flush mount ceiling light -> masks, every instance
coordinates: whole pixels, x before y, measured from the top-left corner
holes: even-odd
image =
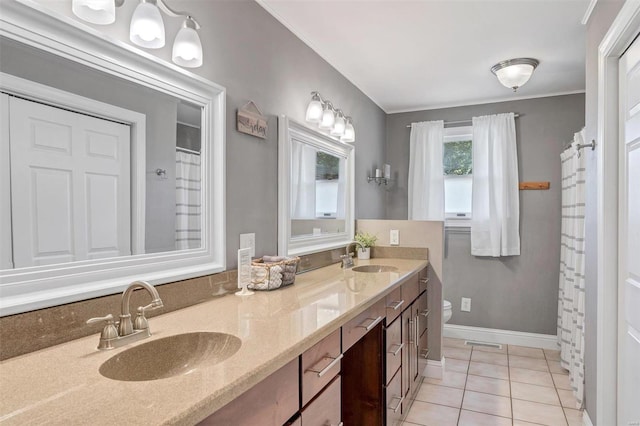
[[[516,58],[513,59],[502,61],[491,68],[491,72],[497,77],[501,84],[508,88],[512,88],[514,92],[520,87],[528,82],[533,72],[540,62],[532,58]]]
[[[172,51],[172,61],[178,65],[185,67],[200,67],[203,62],[203,53],[201,41],[197,31],[200,27],[199,23],[187,12],[177,12],[168,7],[163,0],[141,0],[131,17],[130,28],[130,40],[139,46],[151,49],[163,48],[165,44],[165,30],[162,12],[172,18],[185,18],[182,27],[178,32],[175,38]],[[123,5],[125,0],[72,0],[72,10],[75,15],[88,22],[101,25],[107,25],[115,22],[115,8]]]
[[[305,118],[307,122],[315,124],[322,130],[328,131],[330,135],[336,137],[342,142],[355,142],[355,130],[353,126],[351,117],[347,117],[341,109],[334,108],[331,102],[327,99],[323,99],[318,91],[311,92],[312,98],[307,107]]]

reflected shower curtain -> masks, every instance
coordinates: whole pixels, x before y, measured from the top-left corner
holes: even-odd
[[[175,231],[176,249],[182,249],[199,248],[201,245],[201,162],[200,155],[184,152],[176,151],[176,208]]]
[[[585,279],[584,275],[585,267],[584,241],[585,237],[585,160],[576,147],[584,142],[584,129],[574,135],[574,140],[571,146],[561,154],[562,168],[562,205],[561,250],[558,311],[558,336],[561,352],[561,366],[569,371],[571,384],[579,409],[583,405],[584,389],[584,335],[585,313]]]
[[[291,218],[296,219],[314,219],[316,216],[315,190],[316,176],[316,162],[317,150],[310,146],[294,140],[291,146],[292,150],[291,195]]]

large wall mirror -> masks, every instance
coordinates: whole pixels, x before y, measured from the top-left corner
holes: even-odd
[[[343,143],[286,117],[279,117],[279,231],[278,251],[282,255],[301,255],[343,246],[353,240],[354,224],[354,150],[352,145]]]
[[[224,208],[224,88],[151,57],[135,48],[115,42],[71,19],[51,14],[31,3],[2,2],[0,18],[0,195],[1,201],[0,220],[0,315],[6,315],[117,292],[133,280],[144,279],[156,284],[222,271],[225,267]]]

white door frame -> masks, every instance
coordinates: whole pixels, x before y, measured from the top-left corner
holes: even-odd
[[[597,215],[598,260],[597,293],[597,349],[596,424],[601,425],[610,425],[617,424],[617,405],[618,285],[618,229],[619,129],[620,125],[618,95],[618,64],[619,58],[636,36],[640,27],[640,0],[627,0],[599,46],[598,55],[597,182],[598,186]]]

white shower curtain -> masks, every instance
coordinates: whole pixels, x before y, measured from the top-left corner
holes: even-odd
[[[471,233],[471,254],[475,256],[511,256],[520,254],[518,168],[514,113],[473,117],[473,179]]]
[[[292,146],[291,197],[291,219],[314,219],[316,216],[316,190],[315,186],[316,182],[316,164],[317,150],[313,147],[297,141],[293,141]]]
[[[429,122],[412,123],[410,138],[410,158],[408,182],[408,220],[434,220],[439,221],[444,220],[444,177],[443,154],[444,132],[444,121],[433,121]]]
[[[201,244],[201,160],[199,155],[178,151],[176,151],[176,208],[175,233],[176,249],[200,248]]]
[[[562,168],[562,203],[561,248],[558,312],[558,335],[561,351],[561,366],[569,371],[571,385],[577,401],[577,408],[581,408],[584,394],[584,347],[585,303],[585,256],[584,252],[585,226],[585,160],[575,146],[584,143],[584,129],[580,132],[575,134],[572,146],[561,154]]]

